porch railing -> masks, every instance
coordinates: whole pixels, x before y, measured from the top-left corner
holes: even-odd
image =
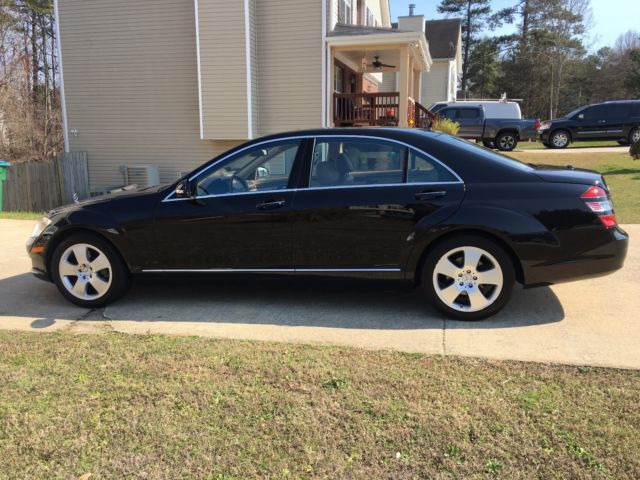
[[[438,117],[438,115],[433,113],[421,104],[418,102],[414,102],[414,113],[412,118],[414,119],[414,127],[419,128],[430,128],[432,124]]]
[[[398,126],[399,99],[400,97],[399,92],[378,92],[374,93],[334,93],[334,124],[338,126]]]
[[[399,92],[377,92],[375,93],[334,93],[334,124],[339,127],[350,126],[399,126],[399,108],[400,96]],[[429,128],[437,116],[418,102],[409,97],[408,104],[407,119],[409,126],[420,128]]]

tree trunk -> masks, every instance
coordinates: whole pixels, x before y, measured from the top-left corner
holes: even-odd
[[[32,12],[31,15],[31,36],[30,40],[31,46],[31,67],[32,89],[32,95],[33,107],[36,107],[38,100],[38,69],[39,65],[36,27],[37,23],[36,13]]]
[[[466,29],[465,36],[464,55],[462,76],[461,83],[461,88],[463,92],[466,92],[467,88],[468,62],[470,46],[471,30],[471,24],[472,20],[471,15],[471,0],[467,0],[467,8]]]

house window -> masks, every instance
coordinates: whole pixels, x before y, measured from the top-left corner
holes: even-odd
[[[373,13],[368,7],[366,10],[366,25],[369,26],[376,26],[376,24]]]
[[[338,23],[347,24],[353,24],[353,0],[339,0],[338,19]]]

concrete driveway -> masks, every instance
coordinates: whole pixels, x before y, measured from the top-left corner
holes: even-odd
[[[34,222],[0,220],[0,328],[33,331],[98,332],[108,330],[130,333],[163,333],[259,340],[337,344],[368,348],[491,358],[630,368],[640,368],[640,225],[625,226],[632,236],[631,250],[624,269],[608,277],[532,290],[517,288],[508,307],[497,316],[482,322],[461,322],[446,320],[420,297],[420,292],[394,283],[376,283],[285,280],[265,281],[150,282],[136,284],[125,298],[105,309],[93,311],[76,307],[65,301],[53,285],[33,278],[24,244]]]

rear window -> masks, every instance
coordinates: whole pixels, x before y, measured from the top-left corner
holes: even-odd
[[[480,156],[490,161],[498,163],[509,167],[516,168],[522,171],[530,172],[534,170],[530,165],[494,151],[483,147],[475,143],[456,137],[441,135],[439,138],[444,141],[448,141],[456,146],[468,151],[473,154]]]

